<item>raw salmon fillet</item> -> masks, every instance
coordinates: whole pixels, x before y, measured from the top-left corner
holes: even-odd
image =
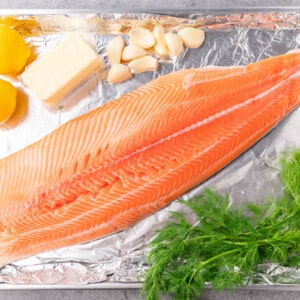
[[[211,67],[178,71],[161,77],[111,102],[68,122],[39,141],[5,158],[0,161],[0,266],[4,265],[37,253],[79,243],[90,241],[127,228],[139,220],[164,207],[173,200],[214,174],[250,147],[270,130],[291,111],[300,105],[300,53],[294,52],[264,60],[247,66],[227,68]]]

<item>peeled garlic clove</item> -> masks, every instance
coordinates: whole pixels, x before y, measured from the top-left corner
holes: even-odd
[[[183,42],[184,46],[188,47],[189,48],[199,48],[203,43],[205,39],[205,33],[203,30],[196,28],[190,27],[186,27],[178,32],[178,34]]]
[[[183,50],[183,43],[179,36],[176,34],[171,32],[167,32],[165,35],[165,38],[169,53],[171,57],[177,58]]]
[[[142,56],[144,57],[137,58],[131,61],[128,65],[132,73],[136,74],[148,71],[154,71],[157,69],[158,65],[158,60],[151,56]]]
[[[147,29],[141,27],[137,27],[130,30],[129,33],[130,41],[134,44],[144,49],[147,49],[153,47],[155,44],[155,39],[152,33]]]
[[[142,48],[133,44],[127,46],[123,49],[122,56],[122,60],[127,61],[143,56],[147,55],[147,52]]]
[[[118,64],[121,62],[121,58],[123,50],[125,46],[125,44],[124,39],[120,36],[118,36],[114,38],[108,43],[106,48],[108,57],[109,60],[112,65],[114,64]]]
[[[154,28],[153,33],[154,39],[155,37],[156,42],[154,46],[154,49],[157,54],[161,56],[164,56],[168,55],[168,52],[166,43],[165,38],[165,33],[164,29],[162,25],[156,25]]]
[[[113,64],[108,73],[108,77],[107,79],[109,83],[117,83],[125,81],[133,77],[128,66],[121,64]]]

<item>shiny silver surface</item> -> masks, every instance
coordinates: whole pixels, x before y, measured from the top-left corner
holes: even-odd
[[[270,174],[275,178],[277,173],[276,166],[276,155],[287,145],[300,146],[300,136],[299,127],[295,126],[300,117],[299,108],[269,135],[249,151],[245,153],[242,157],[209,181],[192,192],[198,192],[206,185],[214,185],[221,191],[226,192],[230,190],[233,200],[242,195],[250,182],[244,179],[257,174],[264,174],[260,179],[262,183],[256,190],[258,196],[265,192],[276,194],[281,191],[276,190],[276,184],[269,182]],[[0,299],[21,299],[27,295],[32,299],[38,295],[48,295],[50,299],[63,297],[69,299],[81,299],[81,295],[87,299],[136,299],[140,284],[130,280],[120,283],[120,275],[115,275],[115,282],[91,284],[82,286],[74,282],[57,285],[54,279],[54,285],[46,285],[43,281],[41,286],[32,285],[30,281],[25,285],[13,284],[14,285],[1,284]],[[274,33],[263,34],[264,39],[260,41],[257,37],[263,33],[259,30],[254,34],[249,30],[239,32],[247,37],[252,35],[253,41],[264,44],[270,41],[277,41],[279,47],[266,49],[261,52],[259,47],[255,53],[250,53],[243,42],[236,47],[238,58],[217,56],[207,50],[213,48],[209,42],[213,43],[218,38],[224,38],[223,33],[214,30],[211,35],[211,41],[208,41],[207,49],[201,49],[207,55],[199,62],[199,54],[192,54],[187,51],[181,65],[168,63],[160,72],[154,76],[182,67],[199,67],[211,64],[228,65],[228,66],[249,63],[254,60],[273,55],[283,53],[287,50],[299,47],[298,40],[300,32],[286,30],[284,34],[277,33],[274,38]],[[299,286],[251,286],[244,289],[238,289],[235,294],[225,292],[217,293],[208,289],[202,299],[284,299],[299,299]],[[158,226],[166,221],[168,211],[162,211],[154,216],[155,221],[145,220],[142,229],[154,223]],[[125,87],[114,94],[106,94],[105,99],[112,99],[127,91],[128,87]],[[97,93],[95,99],[106,91],[105,84],[97,87]],[[57,113],[53,123],[54,127],[67,120],[61,119]],[[231,36],[229,31],[227,39],[233,47],[235,40],[233,31]],[[150,79],[150,77],[134,83],[129,90]],[[196,1],[185,1],[184,5],[188,10]],[[168,210],[180,209],[175,202]],[[57,254],[46,254],[46,261]],[[67,11],[72,11],[72,7],[67,7]],[[121,274],[125,267],[120,267]],[[30,291],[22,292],[23,288]],[[115,245],[115,239],[113,241],[111,245]],[[129,261],[125,259],[125,266]],[[185,11],[181,6],[179,10]],[[56,7],[48,7],[50,10]],[[89,10],[91,7],[83,7]],[[71,267],[70,272],[75,271]],[[139,240],[138,234],[135,238]],[[11,5],[15,9],[20,9]],[[41,9],[41,13],[46,12]],[[134,253],[134,248],[130,253]],[[2,9],[1,13],[6,12]],[[200,4],[196,2],[195,6]],[[231,3],[235,4],[236,0]],[[189,192],[186,197],[190,196]],[[75,249],[75,253],[79,251]],[[12,298],[18,296],[20,298]]]

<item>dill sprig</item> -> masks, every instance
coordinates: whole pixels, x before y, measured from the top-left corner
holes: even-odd
[[[201,295],[206,283],[210,283],[215,290],[232,289],[246,284],[248,279],[257,272],[260,264],[270,262],[285,266],[298,268],[300,265],[300,150],[296,150],[292,154],[283,156],[281,160],[282,170],[282,179],[284,190],[283,196],[279,200],[267,199],[263,205],[248,204],[244,207],[234,208],[229,205],[229,197],[220,195],[211,189],[207,189],[201,194],[194,197],[188,201],[181,201],[184,205],[189,207],[199,221],[193,226],[182,213],[172,212],[173,221],[167,224],[157,232],[155,239],[149,245],[150,249],[147,259],[149,268],[144,275],[144,280],[141,295],[146,295],[146,300],[157,300],[162,294],[172,294],[177,300],[193,299]]]

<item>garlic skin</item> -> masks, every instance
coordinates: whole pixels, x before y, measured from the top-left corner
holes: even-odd
[[[107,45],[106,50],[107,51],[108,59],[111,65],[118,64],[120,64],[123,50],[125,46],[125,42],[123,38],[121,36],[117,36],[111,40],[110,41]]]

